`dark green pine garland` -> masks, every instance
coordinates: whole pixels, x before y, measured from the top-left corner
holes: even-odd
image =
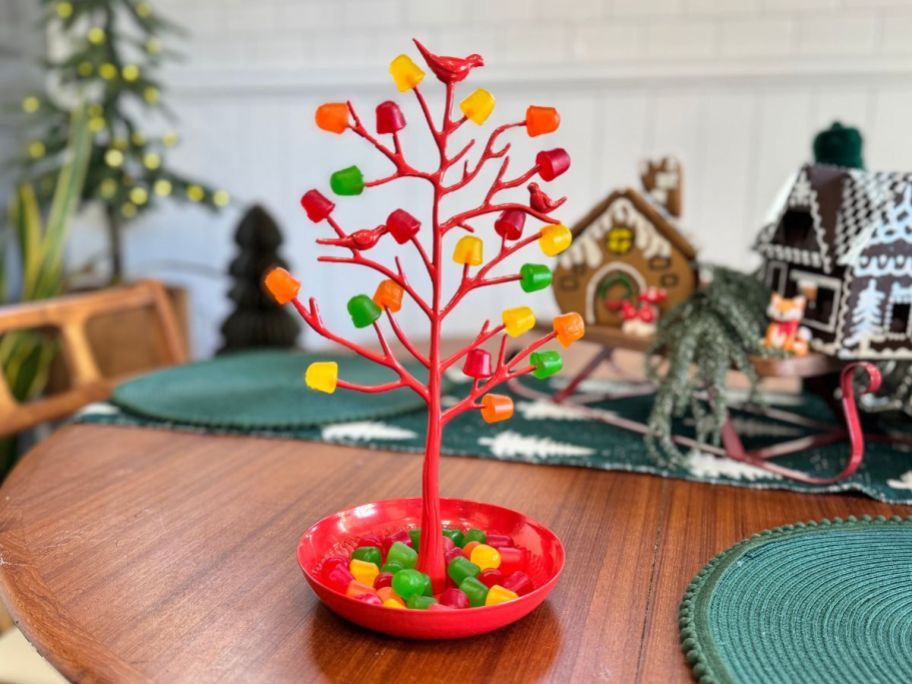
[[[718,445],[728,406],[725,381],[728,370],[734,367],[744,373],[750,382],[751,396],[755,396],[758,378],[750,359],[750,355],[764,355],[770,353],[760,345],[767,323],[766,309],[770,298],[770,290],[755,276],[720,267],[704,267],[712,281],[660,319],[655,339],[647,355],[647,374],[658,386],[654,405],[650,415],[646,443],[651,455],[660,462],[680,463],[684,456],[673,441],[673,420],[690,410],[695,422],[697,440]],[[660,377],[660,368],[667,358],[666,374]]]

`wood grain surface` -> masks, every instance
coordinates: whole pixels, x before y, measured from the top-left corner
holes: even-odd
[[[688,580],[716,553],[753,532],[794,521],[846,515],[909,513],[908,509],[853,496],[813,495],[696,484],[644,475],[445,457],[442,469],[442,490],[446,495],[499,503],[526,513],[550,525],[565,543],[568,559],[564,575],[550,599],[529,617],[500,632],[472,639],[440,643],[411,642],[368,633],[343,622],[320,606],[304,581],[295,560],[296,541],[307,526],[324,515],[361,502],[419,494],[420,456],[261,438],[204,436],[146,429],[78,425],[64,428],[26,457],[0,490],[0,593],[23,632],[60,671],[74,680],[114,682],[360,682],[385,681],[497,682],[689,681],[689,673],[677,644],[676,608]]]

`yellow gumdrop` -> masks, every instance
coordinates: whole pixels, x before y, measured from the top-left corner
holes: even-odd
[[[461,238],[457,243],[454,250],[453,257],[454,262],[459,264],[476,266],[481,264],[483,260],[483,241],[477,237],[469,235]]]
[[[493,111],[495,104],[495,98],[486,89],[478,89],[461,101],[460,108],[466,117],[478,125],[483,124]]]
[[[379,569],[376,564],[355,558],[351,559],[349,569],[355,580],[372,587],[376,578],[379,573]]]
[[[501,555],[497,549],[486,544],[479,544],[472,549],[470,556],[471,562],[478,566],[483,571],[487,569],[497,569],[501,564]]]
[[[412,89],[416,86],[423,80],[425,73],[421,68],[416,65],[408,55],[400,54],[390,64],[389,70],[399,91],[404,92]]]
[[[308,387],[317,391],[328,393],[333,393],[336,389],[338,378],[338,364],[335,362],[316,362],[309,365],[306,371],[305,378],[305,382]]]
[[[542,228],[540,232],[539,245],[543,253],[548,256],[555,256],[566,250],[572,244],[573,238],[572,234],[569,228],[561,224],[551,224]]]
[[[505,327],[505,331],[512,337],[517,337],[532,329],[536,321],[534,313],[530,307],[524,306],[504,310],[502,314],[502,321]]]
[[[398,601],[394,599],[388,599],[383,601],[382,605],[385,607],[397,609],[407,609],[404,605]]]
[[[518,594],[497,584],[490,588],[486,596],[485,603],[486,606],[494,605],[508,601],[513,600],[518,598]]]

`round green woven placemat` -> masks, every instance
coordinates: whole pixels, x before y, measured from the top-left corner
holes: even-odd
[[[375,419],[421,409],[424,401],[407,388],[380,395],[341,390],[329,395],[308,389],[304,383],[304,373],[310,362],[334,360],[339,363],[340,376],[349,381],[371,385],[395,380],[394,372],[358,357],[278,351],[260,351],[235,354],[155,372],[120,385],[115,390],[111,401],[125,410],[149,418],[207,427],[249,430],[275,430],[308,427],[334,422]],[[420,370],[409,368],[417,375]]]
[[[806,684],[816,682],[912,682],[912,517],[904,520],[899,516],[800,523],[758,533],[716,556],[695,578],[686,592],[680,610],[682,648],[699,682],[777,682]]]

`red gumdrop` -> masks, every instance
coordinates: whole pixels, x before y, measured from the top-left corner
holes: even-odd
[[[470,603],[468,597],[464,592],[457,588],[448,588],[443,591],[439,598],[439,602],[441,605],[459,609],[468,608],[470,607]]]
[[[517,240],[522,236],[525,220],[525,214],[519,210],[504,210],[496,220],[494,225],[495,231],[498,235],[508,240]]]
[[[381,606],[382,602],[380,598],[375,594],[370,594],[366,593],[364,594],[360,594],[354,597],[355,601],[360,601],[366,603],[370,605],[374,605]]]
[[[508,575],[518,570],[525,570],[527,563],[526,552],[522,549],[511,547],[500,547],[498,550],[501,556],[501,562],[500,569],[504,575]]]
[[[384,572],[380,572],[376,577],[372,586],[376,589],[380,589],[386,587],[390,587],[392,582],[393,577],[393,573]]]
[[[300,202],[310,220],[316,223],[321,221],[328,217],[335,207],[334,203],[328,199],[316,189],[311,189],[302,195]]]
[[[490,568],[483,571],[479,574],[478,579],[489,588],[493,587],[495,585],[499,585],[503,586],[504,577],[500,569]]]
[[[487,534],[486,544],[495,548],[506,547],[513,547],[513,540],[509,535],[501,534]]]
[[[410,547],[411,547],[411,538],[407,530],[402,529],[388,536],[382,540],[381,548],[385,557],[393,543],[397,542],[401,542]]]
[[[515,592],[517,595],[522,596],[527,594],[534,590],[534,586],[530,578],[525,572],[519,571],[515,571],[507,577],[501,585],[505,588]]]
[[[447,552],[454,548],[455,544],[453,540],[449,537],[444,535],[443,540],[444,551]]]
[[[390,233],[398,244],[403,244],[407,242],[419,232],[421,224],[416,218],[404,210],[397,209],[388,215],[386,225]]]
[[[397,132],[406,126],[405,118],[401,110],[395,102],[391,101],[386,101],[377,106],[376,111],[376,129],[379,134],[388,134]]]
[[[446,606],[441,604],[438,602],[430,605],[427,609],[429,611],[451,611],[455,609],[450,606]]]
[[[552,150],[542,151],[537,154],[536,161],[541,178],[546,181],[550,181],[564,173],[570,166],[570,155],[562,148],[556,148]]]
[[[463,550],[455,545],[445,553],[445,558],[447,566],[455,558],[463,556]]]
[[[337,565],[324,574],[324,580],[327,585],[336,590],[344,593],[347,589],[349,585],[355,578],[345,566]]]
[[[332,569],[340,565],[346,568],[348,568],[350,562],[348,558],[341,556],[330,556],[324,560],[321,569],[321,575],[325,577]]]

